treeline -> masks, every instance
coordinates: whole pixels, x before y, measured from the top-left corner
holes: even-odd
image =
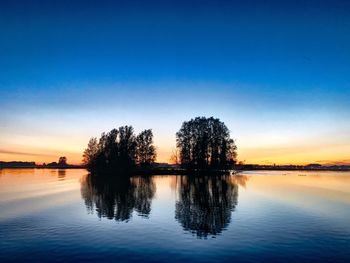
[[[201,172],[216,171],[227,171],[234,168],[236,160],[236,152],[237,148],[233,139],[230,138],[230,133],[225,124],[218,119],[214,118],[198,117],[189,121],[183,123],[181,129],[176,133],[177,149],[177,155],[175,159],[178,160],[180,166],[187,171]],[[153,134],[151,129],[145,130],[136,135],[132,126],[122,126],[107,133],[103,133],[99,139],[95,138],[91,138],[83,155],[83,161],[89,170],[95,172],[129,173],[142,170],[145,171],[154,169],[154,163],[156,159],[156,148],[153,144]]]
[[[34,163],[36,162],[30,162],[14,161],[6,162],[0,161],[0,169],[3,168],[63,168],[61,169],[68,168],[81,168],[85,167],[81,165],[76,165],[68,164],[67,162],[67,158],[63,156],[64,157],[59,157],[58,162],[54,162],[39,164]]]
[[[0,168],[33,168],[37,165],[36,164],[35,162],[28,162],[16,161],[12,161],[8,162],[0,161]]]

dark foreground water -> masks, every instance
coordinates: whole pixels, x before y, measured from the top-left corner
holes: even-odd
[[[286,262],[350,262],[350,172],[245,172],[239,176],[223,177],[206,177],[194,178],[183,176],[157,176],[145,178],[135,177],[129,180],[107,181],[88,176],[86,170],[70,170],[6,169],[0,171],[0,262],[29,262],[62,261],[91,262],[95,261],[112,262]]]

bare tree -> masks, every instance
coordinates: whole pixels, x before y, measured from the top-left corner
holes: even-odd
[[[179,153],[178,149],[174,149],[172,152],[170,159],[170,161],[173,165],[174,164],[178,165],[179,163]]]

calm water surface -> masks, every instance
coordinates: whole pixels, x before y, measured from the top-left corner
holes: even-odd
[[[5,169],[0,171],[0,262],[88,261],[121,262],[178,262],[186,261],[209,262],[308,262],[315,260],[322,262],[350,262],[350,172],[294,172],[283,171],[273,172],[263,171],[245,172],[238,176],[208,177],[195,178],[184,176],[170,176],[136,177],[125,180],[102,180],[88,175],[85,170]]]

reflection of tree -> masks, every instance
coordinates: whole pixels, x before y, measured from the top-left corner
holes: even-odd
[[[136,187],[134,193],[134,208],[138,213],[139,215],[144,217],[148,217],[151,211],[151,204],[156,188],[154,183],[152,179],[148,177],[136,177],[131,179],[131,181]]]
[[[118,221],[124,221],[130,219],[134,210],[141,216],[148,217],[151,211],[151,204],[155,191],[155,184],[151,178],[139,177],[113,179],[94,176],[90,174],[81,182],[81,194],[90,213],[96,212],[99,218],[104,217],[110,219],[114,219]]]
[[[64,180],[66,175],[66,170],[64,169],[58,169],[57,173],[58,175],[58,179],[60,180]]]
[[[201,176],[199,177],[180,177],[177,184],[179,199],[176,204],[175,217],[181,224],[186,231],[190,231],[198,236],[196,237],[205,238],[209,235],[216,235],[220,233],[229,225],[231,218],[231,213],[235,208],[237,204],[238,194],[238,184],[246,183],[247,177],[240,176],[237,178],[234,176]]]

